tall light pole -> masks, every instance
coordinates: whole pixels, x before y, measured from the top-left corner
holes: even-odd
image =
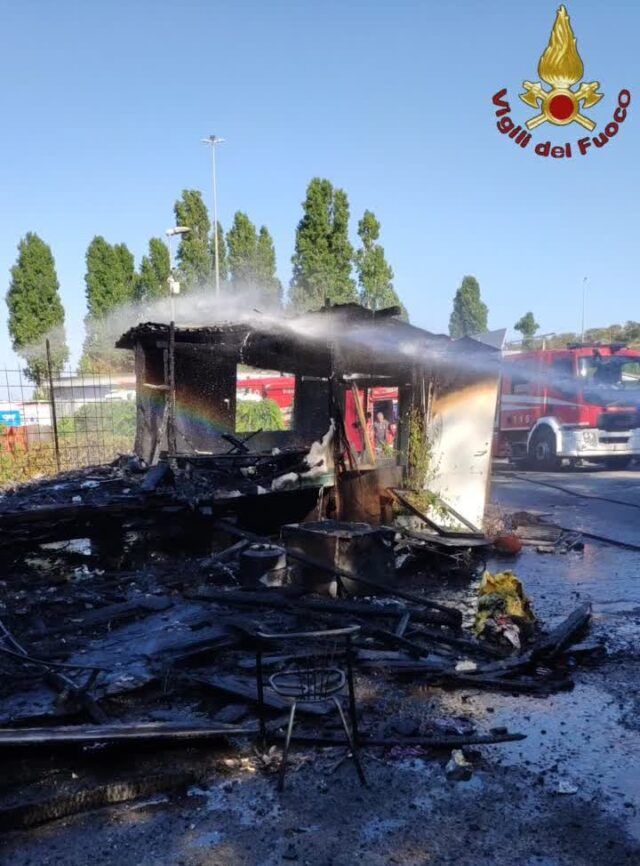
[[[165,233],[167,241],[169,256],[169,275],[167,279],[168,289],[170,297],[171,307],[171,317],[173,322],[175,319],[175,302],[174,297],[180,293],[180,282],[174,277],[173,270],[172,245],[172,240],[174,236],[182,236],[190,231],[190,228],[186,226],[178,226],[167,229]]]
[[[582,310],[581,333],[581,342],[584,342],[585,328],[585,319],[586,297],[586,289],[587,279],[586,275],[583,279],[582,304]]]
[[[217,198],[216,177],[216,163],[215,154],[216,146],[224,141],[224,139],[213,134],[200,140],[211,147],[212,163],[212,181],[213,203],[214,257],[215,255],[215,289],[216,295],[219,295],[219,261],[218,238]]]

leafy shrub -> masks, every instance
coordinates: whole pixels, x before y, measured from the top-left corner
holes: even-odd
[[[67,432],[79,434],[101,432],[112,434],[119,437],[129,436],[133,440],[136,427],[136,404],[132,402],[122,402],[102,401],[86,404],[76,411],[72,419],[64,419],[73,423]]]
[[[238,401],[236,405],[236,432],[253,432],[258,430],[273,431],[285,430],[285,421],[282,411],[276,402],[268,398],[260,401]]]

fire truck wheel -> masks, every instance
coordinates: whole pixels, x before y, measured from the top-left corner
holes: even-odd
[[[531,468],[541,470],[550,471],[559,468],[560,462],[556,453],[556,443],[555,436],[550,428],[545,426],[542,426],[534,432],[529,445],[529,464]]]
[[[632,457],[613,457],[609,458],[604,461],[604,466],[609,470],[623,470],[627,468],[631,463],[633,459]]]

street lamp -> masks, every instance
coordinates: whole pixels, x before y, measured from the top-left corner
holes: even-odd
[[[171,302],[171,315],[172,321],[175,320],[175,305],[174,296],[180,294],[180,282],[174,277],[173,270],[172,247],[172,237],[184,235],[190,231],[190,228],[186,226],[177,226],[168,229],[164,232],[167,238],[167,242],[169,255],[169,275],[167,279],[168,289]]]
[[[212,161],[212,179],[213,201],[214,242],[215,268],[215,289],[216,295],[219,295],[219,267],[218,238],[217,225],[218,227],[217,210],[216,168],[215,153],[216,145],[225,142],[223,138],[216,136],[212,134],[200,140],[211,147]]]

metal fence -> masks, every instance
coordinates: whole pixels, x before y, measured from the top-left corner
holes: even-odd
[[[40,383],[31,382],[21,369],[0,369],[0,489],[37,477],[112,461],[119,454],[132,451],[135,434],[135,379],[133,374],[96,372],[67,369],[48,373]]]

